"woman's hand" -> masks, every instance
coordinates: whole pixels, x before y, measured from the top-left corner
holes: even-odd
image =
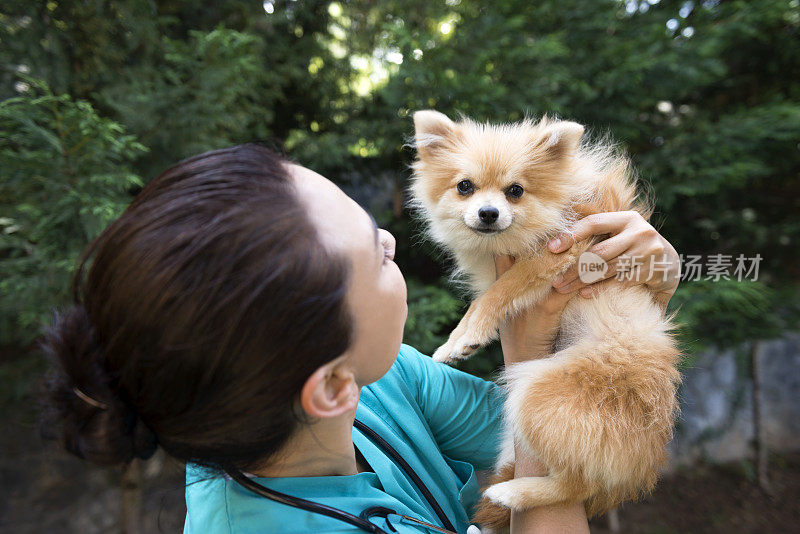
[[[568,234],[558,236],[549,243],[550,252],[558,253],[568,250],[574,243],[595,235],[609,234],[611,236],[587,250],[599,256],[609,264],[603,278],[590,284],[583,283],[578,275],[578,266],[574,265],[553,283],[559,293],[570,294],[576,290],[580,290],[580,295],[587,298],[613,284],[628,286],[643,284],[647,286],[664,309],[677,288],[680,278],[680,257],[669,242],[656,231],[637,211],[621,211],[590,215],[576,222]]]
[[[502,351],[506,364],[544,357],[550,354],[558,331],[561,315],[567,303],[574,295],[575,287],[568,292],[562,293],[552,289],[549,295],[536,306],[525,311],[516,317],[504,323],[499,329]],[[507,271],[514,263],[514,258],[510,256],[497,256],[495,260],[496,273],[498,277]]]

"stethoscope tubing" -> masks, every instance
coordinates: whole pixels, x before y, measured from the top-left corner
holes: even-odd
[[[356,418],[353,425],[365,434],[391,456],[395,462],[397,462],[417,486],[433,509],[439,519],[445,528],[452,531],[456,530],[436,500],[426,486],[413,469],[399,453],[394,448],[372,429]]]
[[[236,469],[226,469],[225,471],[233,480],[254,493],[289,506],[295,507],[343,521],[369,532],[376,534],[389,534],[367,519],[376,515],[385,517],[389,514],[403,515],[384,507],[374,507],[364,510],[360,517],[336,508],[301,498],[288,495],[268,488],[252,480]],[[394,448],[372,429],[356,418],[353,425],[385,451],[397,463],[418,487],[444,526],[444,529],[435,525],[428,524],[414,518],[407,518],[413,521],[441,532],[451,532],[455,534],[456,530],[436,500],[416,473],[406,461]],[[391,531],[396,531],[386,519]]]
[[[339,509],[304,499],[292,496],[273,490],[253,481],[246,476],[239,470],[230,469],[225,471],[232,479],[247,489],[259,495],[284,504],[327,516],[344,521],[364,530],[377,534],[388,534],[372,522]]]

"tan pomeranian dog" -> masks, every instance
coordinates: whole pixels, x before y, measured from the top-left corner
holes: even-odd
[[[676,390],[681,378],[676,366],[680,356],[674,336],[675,325],[642,284],[629,287],[614,284],[587,300],[576,293],[563,312],[552,356],[507,366],[501,379],[509,393],[504,412],[507,429],[492,485],[486,489],[474,521],[498,529],[508,525],[511,510],[582,500],[590,517],[651,490],[655,485],[678,408]],[[547,247],[548,240],[569,230],[576,220],[595,213],[636,210],[649,220],[651,205],[637,196],[636,182],[627,159],[603,142],[582,142],[584,128],[577,123],[547,119],[500,125],[480,124],[467,119],[455,122],[439,112],[428,110],[414,113],[416,157],[411,187],[411,204],[427,222],[430,236],[454,256],[458,274],[463,275],[476,298],[445,344],[435,352],[434,359],[441,362],[463,359],[496,338],[502,322],[541,301],[550,292],[553,279],[577,262],[582,253],[605,236],[596,236],[574,244],[566,253],[552,254]],[[514,441],[515,436],[549,469],[547,477],[513,478]],[[512,267],[497,279],[494,257],[511,254],[516,260]]]

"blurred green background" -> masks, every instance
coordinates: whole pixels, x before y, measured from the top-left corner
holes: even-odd
[[[685,280],[669,306],[679,309],[682,341],[689,356],[710,347],[741,347],[798,327],[800,252],[800,1],[517,0],[347,1],[3,0],[0,14],[0,401],[4,410],[29,401],[42,363],[34,344],[53,308],[69,302],[68,281],[82,247],[122,211],[144,184],[169,165],[198,152],[258,139],[284,148],[293,159],[342,185],[398,238],[397,260],[409,284],[409,317],[404,341],[429,354],[442,342],[466,306],[446,278],[449,261],[420,237],[422,229],[403,206],[413,152],[407,145],[413,131],[411,113],[424,108],[496,122],[550,113],[586,124],[593,136],[609,135],[629,152],[658,208],[651,222],[682,255],[761,256],[757,280]],[[462,367],[488,377],[500,362],[496,346]],[[741,357],[742,372],[749,373],[749,359]]]

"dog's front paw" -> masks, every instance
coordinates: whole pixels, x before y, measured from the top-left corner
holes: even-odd
[[[436,362],[443,363],[447,363],[453,360],[452,355],[452,348],[453,344],[451,342],[447,342],[436,350],[432,356],[432,359]]]
[[[492,321],[470,321],[465,333],[455,341],[453,348],[452,355],[453,359],[465,359],[469,357],[480,348],[489,344],[495,338],[498,329]]]
[[[484,344],[469,333],[467,333],[459,338],[453,345],[450,356],[451,359],[456,360],[460,360],[468,358]]]

